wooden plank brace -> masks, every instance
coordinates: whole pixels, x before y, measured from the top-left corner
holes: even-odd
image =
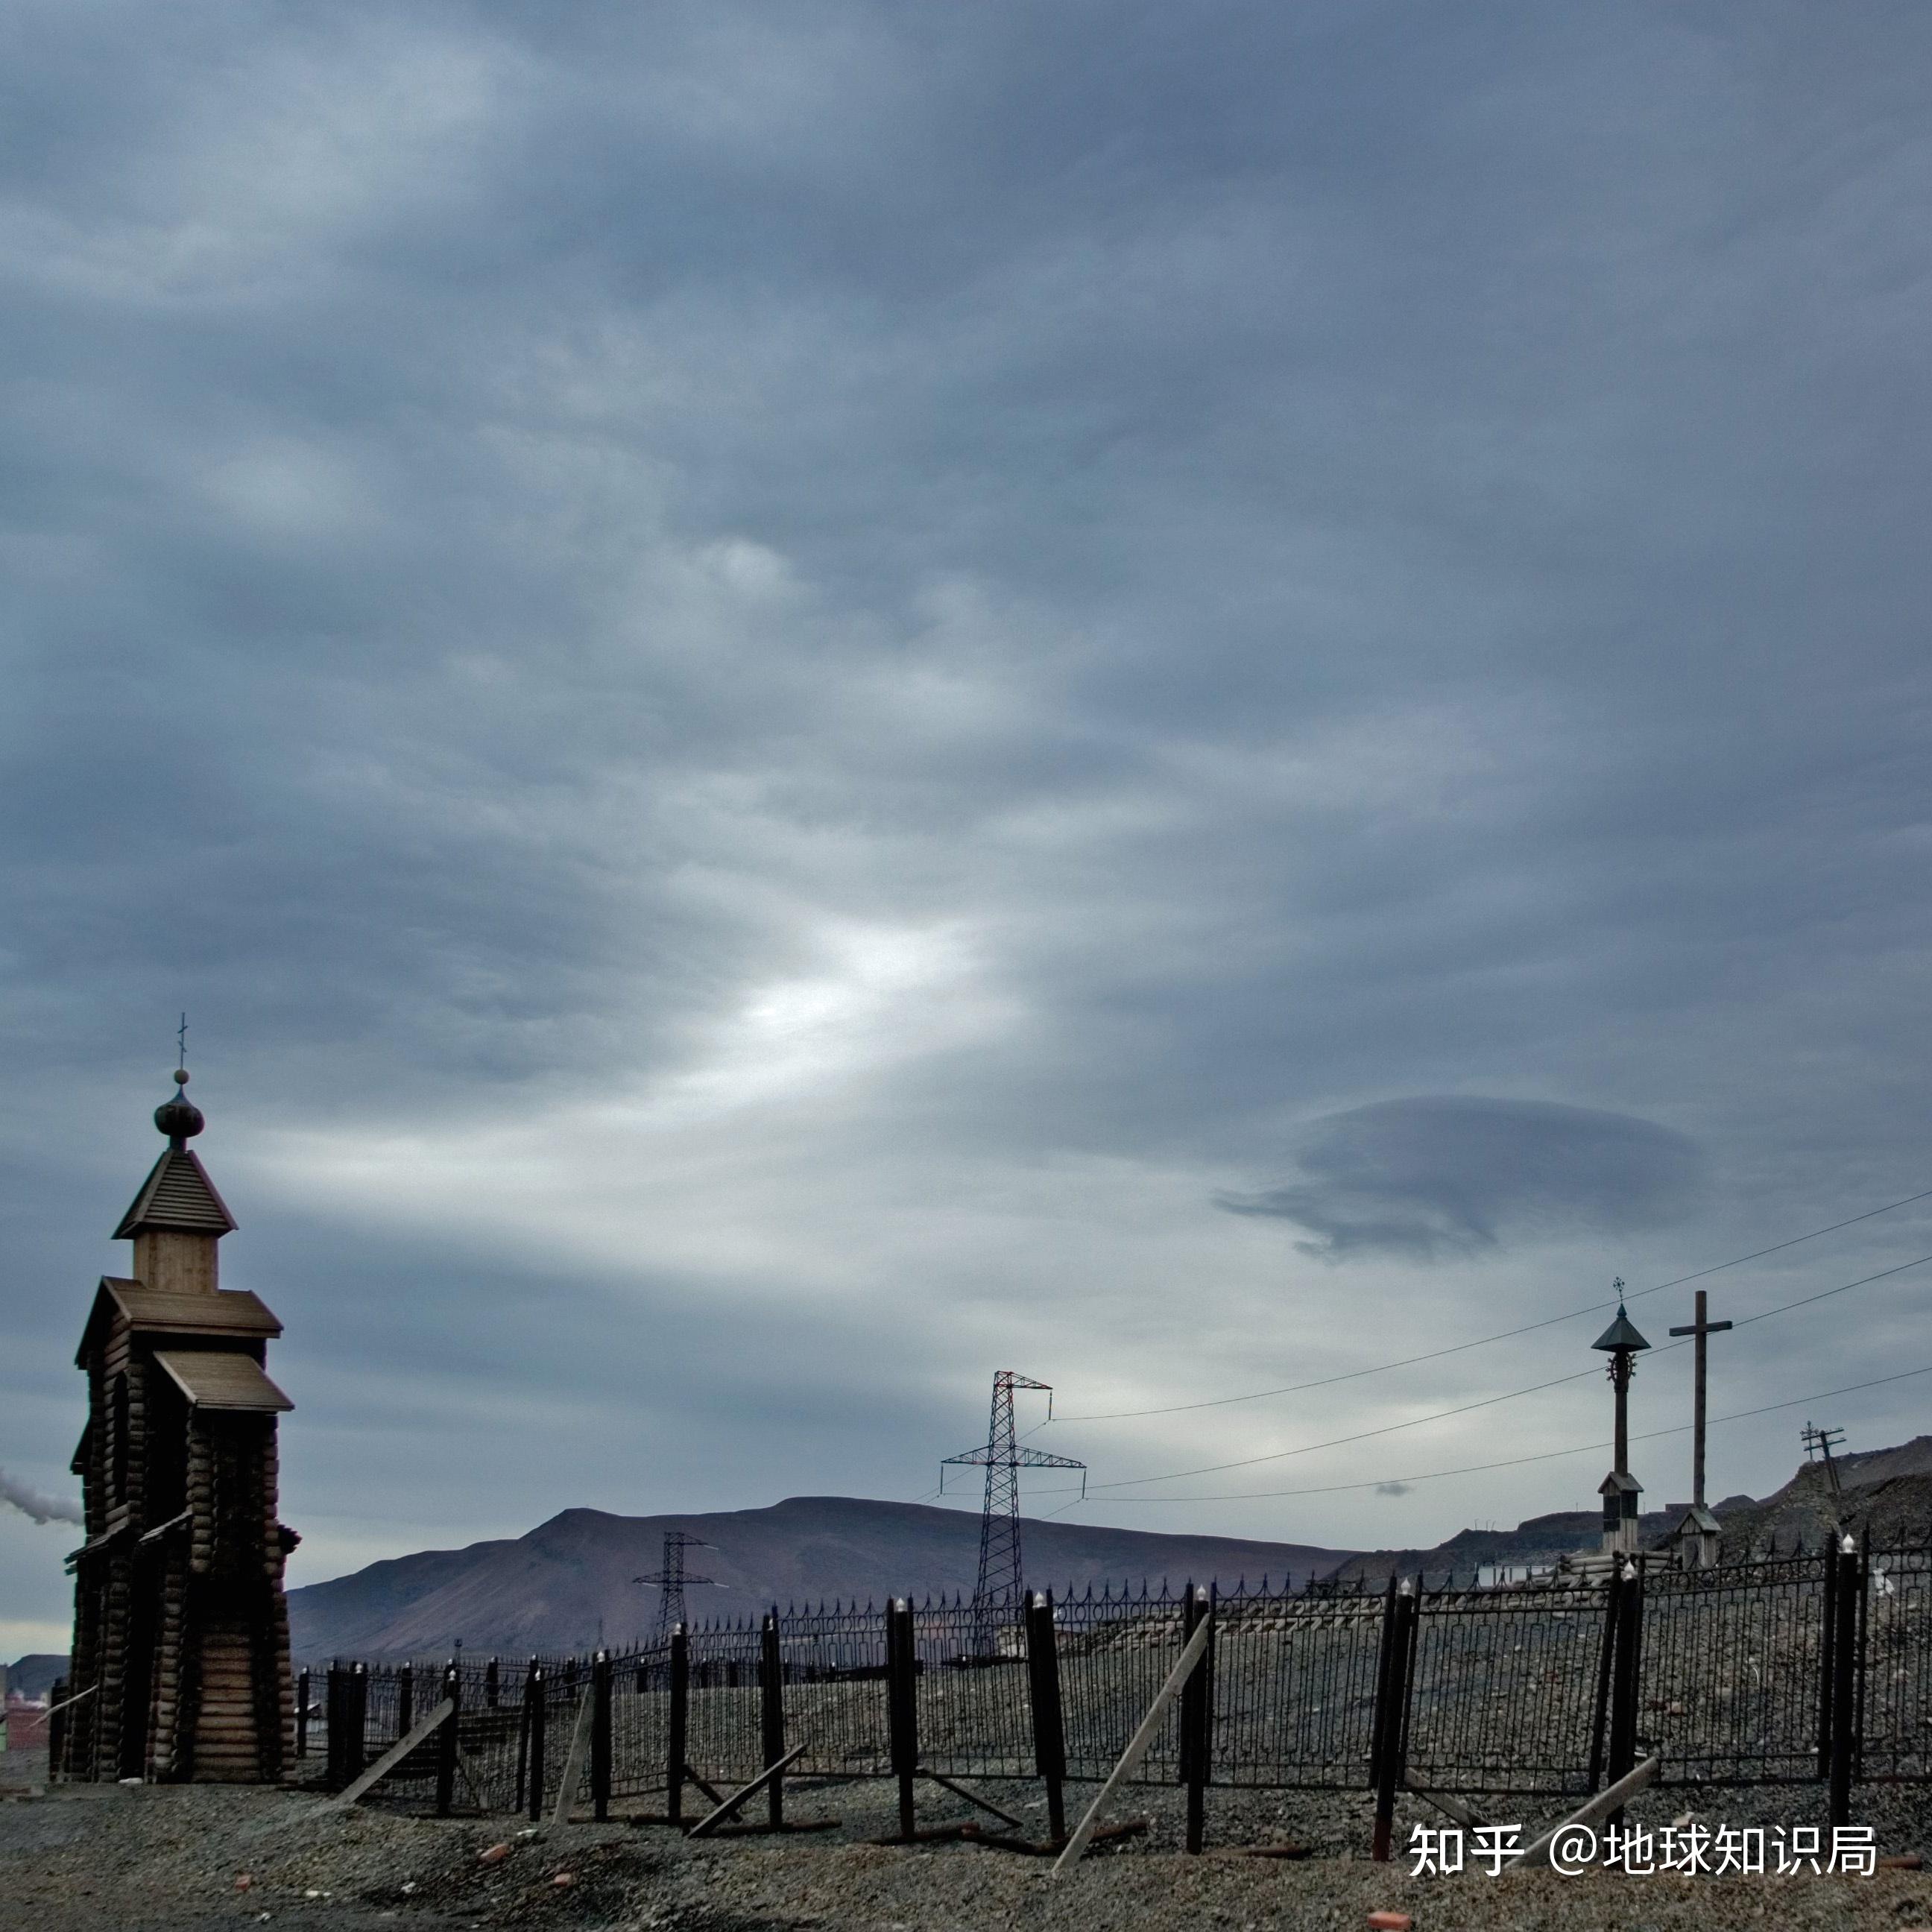
[[[1108,1780],[1081,1821],[1052,1869],[1055,1876],[1071,1869],[1084,1852],[1102,1810],[1117,1788],[1133,1773],[1151,1744],[1163,1716],[1205,1653],[1212,1630],[1211,1622],[1204,1619],[1197,1627]]]
[[[334,1802],[344,1808],[356,1803],[455,1714],[455,1701],[446,1698],[427,1716],[352,1781]]]
[[[693,1839],[708,1835],[760,1790],[764,1789],[810,1748],[808,1743],[800,1743],[767,1767],[754,1779],[728,1796],[715,1810],[693,1826],[687,1836]]]

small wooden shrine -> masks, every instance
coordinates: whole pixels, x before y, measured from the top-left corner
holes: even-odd
[[[88,1377],[88,1419],[71,1466],[82,1480],[86,1541],[68,1560],[76,1580],[75,1624],[60,1772],[73,1779],[258,1783],[278,1780],[292,1754],[293,1697],[283,1570],[298,1538],[278,1520],[277,1418],[293,1406],[266,1373],[266,1345],[282,1332],[278,1319],[255,1295],[219,1288],[218,1244],[236,1225],[188,1141],[206,1124],[176,1072],[177,1092],[154,1116],[168,1144],[115,1232],[133,1244],[132,1276],[100,1280],[76,1360]]]

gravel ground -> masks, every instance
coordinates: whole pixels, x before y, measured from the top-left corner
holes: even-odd
[[[1121,1812],[1152,1814],[1150,1832],[1054,1881],[1042,1862],[956,1843],[904,1849],[866,1842],[891,1827],[892,1787],[869,1784],[788,1793],[790,1816],[840,1816],[838,1832],[691,1842],[662,1826],[580,1824],[526,1838],[512,1820],[434,1821],[368,1808],[344,1813],[310,1793],[214,1787],[58,1786],[34,1796],[0,1798],[0,1927],[37,1932],[191,1932],[267,1924],[282,1932],[444,1932],[454,1928],[651,1928],[651,1932],[782,1932],[820,1926],[855,1932],[969,1932],[1024,1925],[1044,1932],[1144,1932],[1149,1928],[1363,1928],[1376,1908],[1412,1913],[1418,1932],[1460,1928],[1625,1928],[1639,1932],[1740,1924],[1807,1932],[1932,1925],[1932,1873],[1886,1870],[1872,1879],[1559,1878],[1548,1873],[1412,1880],[1405,1862],[1378,1868],[1364,1858],[1367,1812],[1354,1797],[1211,1793],[1210,1844],[1300,1839],[1321,1854],[1303,1862],[1180,1855],[1178,1793],[1136,1792]],[[1865,1788],[1858,1796],[1886,1852],[1917,1849],[1928,1834],[1925,1794]],[[1711,1802],[1706,1821],[1815,1822],[1819,1792],[1810,1786]],[[971,1815],[958,1800],[928,1788],[920,1796],[921,1823],[940,1825]],[[988,1794],[1030,1817],[1038,1786],[992,1786]],[[1648,1822],[1666,1822],[1686,1807],[1676,1792],[1648,1802]],[[1,1760],[0,1786],[20,1781],[18,1766]],[[502,1841],[508,1854],[485,1864],[478,1854]]]

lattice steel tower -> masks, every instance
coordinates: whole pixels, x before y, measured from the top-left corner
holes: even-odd
[[[1022,1468],[1054,1468],[1082,1471],[1084,1496],[1085,1464],[1074,1459],[1022,1446],[1016,1438],[1012,1399],[1015,1388],[1051,1393],[1051,1386],[1011,1371],[1000,1370],[994,1375],[988,1441],[984,1446],[945,1459],[941,1468],[950,1465],[984,1466],[986,1472],[977,1582],[973,1603],[974,1654],[984,1658],[998,1655],[998,1633],[1002,1622],[1017,1622],[1024,1606],[1017,1472]]]
[[[708,1585],[713,1580],[686,1574],[683,1555],[687,1548],[713,1546],[680,1529],[664,1532],[661,1572],[633,1579],[635,1583],[660,1586],[660,1605],[655,1640],[661,1644],[668,1642],[676,1627],[688,1622],[684,1592],[686,1584]]]

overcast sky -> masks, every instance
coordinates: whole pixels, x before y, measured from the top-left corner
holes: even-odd
[[[876,4],[19,4],[0,26],[0,597],[4,599],[5,1271],[0,1469],[58,1499],[84,1406],[71,1359],[96,1277],[129,1264],[106,1238],[151,1162],[182,1007],[206,1160],[239,1221],[222,1267],[278,1310],[292,1581],[530,1525],[573,1504],[638,1512],[755,1506],[800,1492],[917,1498],[982,1432],[994,1369],[1050,1381],[1069,1416],[1197,1402],[1344,1373],[1646,1288],[1932,1186],[1927,1151],[1932,15],[1920,5]],[[1608,1391],[1589,1380],[1362,1442],[1188,1480],[1096,1492],[1090,1520],[1360,1545],[1593,1503],[1602,1452],[1432,1482],[1418,1474],[1606,1439]],[[1434,1363],[1282,1398],[1038,1432],[1121,1484],[1374,1430],[1583,1370],[1604,1311]],[[1931,1266],[1720,1338],[1715,1414],[1932,1364]],[[1932,1252],[1929,1202],[1711,1278],[1715,1313],[1740,1317]],[[1774,1487],[1810,1418],[1871,1448],[1923,1427],[1932,1375],[1718,1429],[1714,1491]],[[72,1529],[0,1508],[0,1652],[64,1646]],[[1634,1430],[1688,1420],[1688,1354],[1640,1366]],[[1638,1447],[1652,1502],[1688,1491],[1679,1436]],[[1654,1342],[1690,1316],[1688,1287],[1631,1304]]]

